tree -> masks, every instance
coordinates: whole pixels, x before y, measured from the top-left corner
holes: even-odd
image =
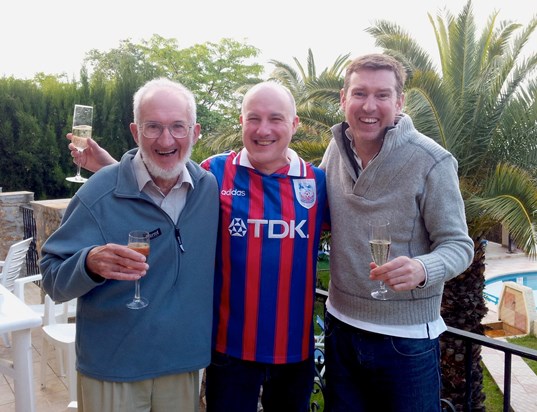
[[[310,48],[308,52],[307,64],[305,68],[297,58],[293,58],[298,70],[295,70],[291,65],[275,60],[269,62],[275,67],[267,80],[279,82],[290,90],[295,100],[300,121],[299,127],[291,143],[291,147],[295,150],[304,158],[314,163],[319,163],[331,137],[330,128],[333,124],[341,121],[343,117],[339,109],[339,91],[343,85],[342,72],[348,62],[348,54],[339,56],[331,67],[325,69],[318,75],[313,54]],[[239,149],[242,145],[241,129],[235,120],[235,123],[217,135],[212,143],[211,148],[216,151]],[[235,92],[243,96],[252,84],[244,84]],[[241,110],[236,107],[237,113]]]
[[[178,48],[176,40],[155,36],[138,44],[125,40],[119,43],[119,47],[105,52],[94,50],[88,52],[78,81],[71,81],[63,75],[55,76],[39,73],[31,80],[19,80],[12,78],[0,78],[0,156],[2,160],[0,171],[0,185],[5,190],[33,190],[37,199],[71,196],[78,187],[65,182],[65,176],[72,173],[74,168],[65,137],[70,130],[74,103],[91,105],[95,107],[93,123],[93,137],[116,158],[135,145],[128,126],[133,120],[133,94],[145,82],[156,77],[165,76],[181,82],[193,91],[198,101],[198,120],[203,126],[203,138],[194,149],[193,158],[198,160],[213,153],[210,148],[211,134],[236,124],[238,99],[235,90],[241,85],[258,81],[263,67],[250,61],[258,55],[258,49],[226,38],[217,43],[206,43],[183,49]]]
[[[276,67],[270,75],[270,80],[275,80],[289,88],[295,99],[297,107],[297,113],[300,119],[300,127],[293,139],[292,146],[300,155],[314,163],[319,163],[331,138],[330,127],[344,119],[339,107],[340,91],[343,86],[343,72],[348,63],[349,54],[338,56],[332,66],[325,69],[318,75],[312,50],[308,49],[307,66],[303,66],[295,57],[294,61],[299,71],[293,69],[290,65],[274,60],[269,61]]]
[[[66,133],[65,124],[68,115],[63,111],[67,100],[72,111],[72,102],[74,98],[72,85],[62,83],[58,77],[38,74],[34,80],[19,80],[12,78],[0,79],[0,156],[2,160],[0,171],[0,181],[5,191],[30,190],[34,192],[36,199],[59,196],[64,197],[67,192],[66,186],[58,183],[63,179],[60,151],[54,135],[58,132]]]
[[[473,263],[463,274],[446,284],[443,301],[442,314],[448,325],[478,333],[483,333],[482,318],[487,313],[483,296],[485,247],[484,236],[493,225],[500,223],[507,226],[516,244],[532,257],[537,257],[537,237],[534,230],[534,212],[537,208],[537,187],[535,183],[537,124],[535,80],[532,76],[537,68],[537,57],[534,53],[524,58],[523,49],[537,26],[537,18],[533,18],[526,28],[512,22],[502,21],[497,24],[498,13],[494,12],[488,20],[481,34],[477,34],[470,0],[456,17],[446,10],[435,18],[428,14],[436,36],[440,60],[440,70],[436,69],[429,55],[400,26],[384,21],[378,21],[367,30],[377,40],[375,44],[404,63],[409,75],[405,88],[406,98],[405,111],[411,115],[418,130],[429,136],[451,152],[458,159],[461,190],[465,201],[469,231],[475,242],[475,254]],[[444,394],[461,408],[464,398],[464,351],[454,339],[442,338],[442,355]],[[472,410],[484,410],[481,384],[480,347],[475,347],[472,354],[474,386],[472,396]]]
[[[158,35],[153,35],[150,40],[135,44],[128,40],[122,41],[119,48],[104,52],[93,50],[88,53],[86,61],[93,72],[92,84],[95,89],[98,84],[111,84],[111,96],[115,96],[109,111],[110,116],[122,116],[114,122],[112,118],[107,119],[106,124],[120,126],[125,130],[102,131],[103,136],[116,136],[115,141],[107,141],[105,137],[103,143],[115,157],[121,155],[125,149],[134,146],[128,130],[128,125],[132,119],[132,96],[138,87],[150,79],[162,76],[179,81],[193,92],[197,100],[198,122],[202,124],[203,138],[195,149],[194,158],[198,152],[206,153],[210,152],[210,142],[213,135],[237,124],[238,95],[234,91],[241,85],[259,81],[259,76],[263,70],[261,65],[248,62],[260,53],[257,48],[229,39],[223,39],[218,43],[208,42],[181,49],[176,39],[166,39]]]

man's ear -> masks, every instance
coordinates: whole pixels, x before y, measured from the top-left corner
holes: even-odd
[[[136,123],[130,123],[129,127],[132,135],[137,145],[139,146],[139,144],[138,127]]]
[[[198,141],[201,136],[201,125],[198,123],[197,123],[193,126],[193,130],[192,145],[194,145]]]

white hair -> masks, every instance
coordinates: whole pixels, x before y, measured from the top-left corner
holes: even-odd
[[[191,123],[196,123],[196,103],[194,95],[190,90],[180,83],[164,78],[157,78],[147,82],[141,87],[138,90],[134,95],[133,100],[133,107],[134,123],[139,124],[140,116],[140,106],[144,98],[147,93],[156,89],[168,89],[173,91],[182,96],[186,99],[187,107],[187,112],[190,119]]]

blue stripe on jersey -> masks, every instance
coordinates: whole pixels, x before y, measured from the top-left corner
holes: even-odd
[[[284,363],[302,361],[312,354],[313,308],[317,252],[323,215],[326,205],[324,172],[304,162],[306,178],[315,180],[315,189],[302,177],[293,177],[283,174],[263,175],[250,168],[232,164],[235,152],[212,157],[202,164],[216,176],[220,189],[221,217],[215,281],[215,302],[214,337],[216,350],[242,359],[268,363]],[[317,200],[311,208],[304,207],[312,198],[313,192]]]

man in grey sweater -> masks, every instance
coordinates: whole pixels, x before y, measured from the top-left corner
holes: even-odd
[[[438,337],[446,328],[439,312],[444,282],[463,272],[472,261],[473,243],[468,235],[463,202],[458,183],[457,162],[452,155],[432,140],[417,131],[408,115],[403,114],[405,70],[398,61],[386,55],[373,54],[356,58],[347,69],[339,101],[347,121],[332,127],[333,137],[320,166],[326,170],[332,230],[331,257],[331,274],[326,320],[326,410],[333,412],[346,411],[440,411],[440,374]],[[368,220],[379,217],[389,218],[391,230],[390,261],[377,267],[372,261],[368,239]],[[385,282],[391,294],[388,300],[375,300],[370,293],[380,281]]]

